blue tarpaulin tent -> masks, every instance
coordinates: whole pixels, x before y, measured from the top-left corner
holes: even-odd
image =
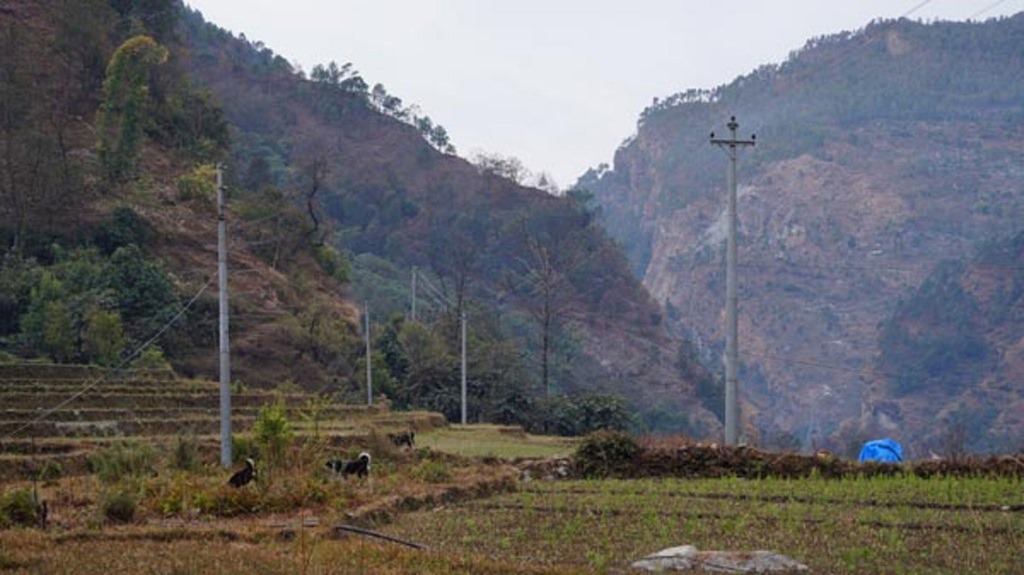
[[[861,449],[858,460],[860,462],[867,462],[869,461],[891,463],[898,463],[903,461],[902,449],[899,443],[889,438],[867,441]]]

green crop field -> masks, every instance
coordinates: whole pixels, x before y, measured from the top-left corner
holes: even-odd
[[[666,547],[690,544],[704,550],[775,550],[809,566],[811,573],[949,573],[1024,573],[1024,485],[1019,479],[981,478],[921,478],[897,476],[865,479],[788,479],[624,480],[531,482],[517,492],[434,511],[422,511],[405,516],[388,531],[455,554],[470,552],[529,563],[569,565],[600,572],[625,568],[631,561]]]

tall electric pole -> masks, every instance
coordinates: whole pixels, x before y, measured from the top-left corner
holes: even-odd
[[[368,407],[372,405],[373,394],[372,389],[372,362],[370,336],[370,315],[368,302],[364,302],[365,338],[366,360],[367,403]]]
[[[462,310],[460,315],[461,323],[461,415],[461,422],[464,426],[467,422],[467,381],[466,324],[466,315],[465,310]]]
[[[415,322],[417,318],[417,312],[416,308],[417,302],[417,296],[416,292],[417,286],[417,267],[413,266],[412,270],[411,289],[411,321]]]
[[[232,462],[231,427],[230,364],[228,295],[227,252],[225,205],[225,191],[223,183],[223,167],[218,163],[216,171],[217,203],[218,207],[218,272],[219,294],[219,325],[220,397],[221,463],[223,467],[230,467]]]
[[[736,133],[739,124],[733,115],[727,125],[731,136],[727,139],[715,139],[715,133],[711,133],[711,144],[724,149],[729,157],[728,180],[729,191],[727,220],[726,287],[726,329],[725,380],[726,386],[725,411],[725,441],[728,446],[737,444],[739,411],[738,400],[738,339],[736,263],[737,259],[737,193],[736,172],[737,150],[740,146],[754,146],[756,137],[752,134],[749,140],[737,140]]]

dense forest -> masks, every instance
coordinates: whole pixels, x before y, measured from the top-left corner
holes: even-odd
[[[305,74],[263,44],[230,34],[175,0],[15,1],[1,11],[0,188],[4,258],[0,276],[0,350],[4,361],[38,360],[114,367],[165,366],[191,378],[216,374],[216,166],[222,165],[228,200],[233,372],[238,386],[299,387],[351,402],[365,398],[365,363],[371,362],[374,389],[398,408],[429,408],[458,418],[460,318],[467,319],[469,419],[536,426],[569,434],[600,427],[658,428],[712,433],[718,422],[694,400],[692,374],[702,372],[699,363],[679,360],[682,343],[664,332],[660,310],[629,270],[624,256],[598,225],[593,197],[583,188],[557,196],[521,186],[505,172],[459,159],[444,128],[378,84],[370,87],[351,64],[325,63]],[[418,277],[418,315],[411,317],[411,277]],[[370,357],[363,342],[364,309],[369,309]]]

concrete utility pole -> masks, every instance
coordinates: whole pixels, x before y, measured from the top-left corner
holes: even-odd
[[[413,266],[412,270],[411,291],[411,321],[415,322],[417,318],[416,308],[417,302],[416,303],[417,297],[416,293],[417,283],[417,267]]]
[[[372,390],[372,362],[370,336],[370,315],[368,301],[364,303],[365,340],[366,358],[367,401],[367,405],[372,406],[373,393]]]
[[[712,131],[710,139],[711,143],[725,150],[729,156],[728,183],[729,188],[728,209],[726,269],[726,308],[727,318],[725,366],[726,377],[725,422],[725,444],[736,445],[739,414],[738,399],[738,335],[736,273],[737,249],[737,194],[736,171],[737,148],[741,146],[754,146],[756,137],[752,134],[750,140],[736,140],[736,130],[740,126],[733,115],[727,125],[730,131],[730,139],[717,139]]]
[[[225,188],[223,184],[223,167],[218,163],[216,171],[217,203],[218,207],[218,271],[219,293],[219,350],[220,366],[221,464],[226,468],[232,465],[231,426],[230,363],[227,258],[227,251],[225,205]]]
[[[466,348],[466,314],[464,310],[460,314],[461,324],[461,422],[464,426],[467,422],[467,365],[466,361],[467,357]]]

